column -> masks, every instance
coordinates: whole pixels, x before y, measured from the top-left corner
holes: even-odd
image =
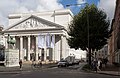
[[[38,36],[36,36],[36,45],[35,56],[35,60],[38,61]]]
[[[46,61],[46,54],[47,50],[46,45],[46,35],[45,38],[45,42],[44,46],[45,44],[44,53],[44,61]]]
[[[61,37],[60,48],[60,59],[64,58],[63,57],[63,44],[62,46],[63,39],[62,41],[63,37],[62,35]]]
[[[8,49],[8,45],[7,40],[9,38],[5,37],[5,49]]]
[[[30,58],[30,36],[28,36],[28,48],[27,59],[29,62]]]
[[[62,51],[61,55],[62,53],[62,58],[66,59],[65,58],[65,53],[66,49],[65,51],[66,47],[66,43],[65,45],[66,41],[65,43],[65,38],[62,34],[61,39],[61,53]]]
[[[62,51],[62,50],[61,46],[62,48],[61,43],[61,35],[56,35],[56,41],[54,50],[56,51],[54,53],[55,57],[55,61],[60,61],[61,57],[62,59],[62,53],[61,55]]]
[[[54,39],[53,43],[54,41],[52,51],[53,52],[52,55],[52,60],[55,61],[55,35],[54,36],[53,35]]]
[[[42,59],[41,55],[42,51],[41,53],[42,49],[41,48],[37,51],[39,51],[39,56],[41,61]]]
[[[23,60],[23,38],[24,37],[20,36],[20,59]]]
[[[46,59],[49,60],[47,57],[49,57],[50,59],[49,52],[49,48],[46,48]]]

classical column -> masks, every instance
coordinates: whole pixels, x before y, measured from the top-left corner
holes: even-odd
[[[20,36],[20,59],[23,60],[23,38],[24,37]]]
[[[66,44],[65,39],[65,38],[62,34],[61,39],[61,51],[62,49],[61,53],[62,51],[61,55],[62,53],[61,57],[65,59],[65,56],[66,46],[65,42]]]
[[[35,60],[38,61],[38,36],[36,36],[36,45],[35,56]]]
[[[51,48],[47,48],[46,55],[47,56],[49,56],[49,49]]]
[[[62,59],[62,53],[61,55],[62,51],[61,46],[62,48],[61,43],[61,35],[56,35],[56,39],[54,40],[56,40],[55,44],[54,53],[55,58],[53,59],[56,61],[60,61],[61,57]]]
[[[53,52],[52,55],[52,60],[55,61],[55,35],[53,35],[53,38],[54,42],[53,40],[52,52]]]
[[[6,36],[5,39],[5,49],[8,49],[8,43],[7,42],[8,38]]]
[[[42,60],[41,55],[42,51],[41,53],[42,49],[40,48],[39,50],[38,48],[40,60]]]
[[[61,36],[60,45],[60,59],[64,58],[63,57],[63,51],[62,46],[63,48],[62,43],[63,39],[62,41],[63,37],[64,36]]]
[[[27,59],[29,62],[30,58],[30,36],[28,36],[28,48]]]
[[[47,50],[46,43],[46,35],[45,38],[45,42],[44,47],[45,45],[44,52],[44,61],[46,61],[46,54]]]

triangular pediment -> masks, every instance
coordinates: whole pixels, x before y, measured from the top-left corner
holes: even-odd
[[[25,30],[38,29],[45,29],[56,28],[60,28],[64,27],[60,25],[49,21],[36,16],[31,15],[31,16],[28,17],[23,19],[12,25],[8,28],[7,27],[6,31],[17,30]]]

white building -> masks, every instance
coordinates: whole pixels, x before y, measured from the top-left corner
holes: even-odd
[[[101,59],[105,58],[109,58],[108,47],[108,45],[106,45],[101,49],[99,50],[94,53],[94,57],[98,58],[97,59],[101,58]]]
[[[13,38],[16,42],[14,46],[15,46],[15,48],[19,50],[19,59],[21,59],[25,61],[29,61],[33,59],[38,60],[47,61],[45,60],[54,61],[58,61],[62,58],[64,58],[64,59],[69,56],[70,52],[69,54],[70,49],[67,43],[66,37],[67,39],[68,35],[67,33],[68,25],[72,19],[73,17],[73,16],[72,12],[68,9],[63,9],[65,10],[58,10],[45,12],[35,13],[31,13],[17,14],[13,14],[9,15],[9,26],[8,28],[4,30],[5,42],[5,47],[6,49],[10,48],[8,45],[7,41],[8,39],[8,35]]]

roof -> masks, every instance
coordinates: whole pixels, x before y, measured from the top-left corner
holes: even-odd
[[[26,20],[30,19],[28,18],[33,18],[37,19],[43,23],[50,26],[55,26],[59,28],[64,28],[64,26],[60,25],[50,21],[44,19],[36,16],[35,15],[31,15],[27,17],[23,19],[22,19],[19,21],[13,24],[4,30],[5,31],[9,30],[11,28],[16,27],[14,26],[18,25]]]

